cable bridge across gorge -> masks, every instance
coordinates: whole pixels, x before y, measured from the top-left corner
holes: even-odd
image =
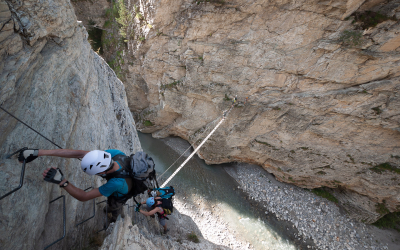
[[[161,186],[161,188],[165,187],[172,179],[186,164],[211,136],[218,128],[221,125],[236,103],[237,97],[235,97],[230,108],[223,113],[223,117],[215,127],[200,144],[191,154],[175,171]],[[62,199],[63,203],[63,234],[61,237],[45,247],[44,250],[49,248],[66,237],[66,214],[65,199],[65,195],[62,195],[50,201],[49,204],[51,204],[57,200]],[[15,192],[22,188],[24,181],[25,169],[26,163],[25,159],[22,164],[20,177],[20,181],[19,186],[4,195],[0,196],[0,201]],[[0,106],[0,109],[23,124],[27,127],[32,130],[45,139],[60,149],[62,148],[51,140],[46,137],[9,112]],[[93,215],[86,219],[76,224],[75,223],[75,228],[90,220],[94,218],[96,213],[96,206],[107,201],[108,200],[104,200],[96,203],[94,198],[93,201]],[[108,218],[107,217],[107,206],[105,206],[106,210],[104,227],[95,233],[98,233],[107,229]],[[11,157],[29,148],[24,147],[9,155],[4,158],[11,159]],[[191,146],[160,176],[160,177],[166,173],[177,161]],[[92,186],[85,189],[84,191],[94,188]],[[133,217],[134,223],[136,222],[135,214]],[[133,207],[126,204],[128,208]],[[246,100],[244,104],[247,102],[247,97]],[[135,199],[133,200],[137,203]]]

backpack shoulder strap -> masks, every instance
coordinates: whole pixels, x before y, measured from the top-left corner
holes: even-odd
[[[130,164],[131,157],[124,155],[117,155],[113,157],[112,156],[112,160],[113,160],[119,163],[123,168],[128,169],[128,167]]]
[[[133,184],[133,180],[132,179],[129,175],[129,170],[127,166],[129,166],[130,161],[130,157],[125,155],[117,155],[113,157],[112,158],[112,159],[120,164],[122,169],[119,171],[114,172],[106,176],[106,180],[108,181],[113,178],[124,178],[128,186],[128,194],[132,188]]]

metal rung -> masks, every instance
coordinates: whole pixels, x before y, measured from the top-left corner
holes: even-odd
[[[106,200],[96,203],[96,205],[106,202],[108,200]]]
[[[136,224],[135,215],[135,213],[132,214],[133,224]],[[129,206],[129,204],[125,204],[128,208],[128,214],[130,210],[129,208],[131,207],[135,207],[135,205]]]
[[[100,230],[95,233],[98,233],[102,231],[105,231],[107,229],[108,217],[108,207],[106,203],[106,207],[105,220],[105,224],[103,228],[103,229]],[[105,201],[98,202],[97,205],[103,203],[107,201],[108,200],[103,200]]]
[[[25,171],[26,159],[25,159],[22,165],[22,168],[20,178],[20,183],[18,187],[4,195],[0,197],[0,201],[1,200],[6,197],[20,189],[23,185],[24,175]],[[28,149],[25,147],[7,156],[6,159],[10,159],[11,157],[12,156],[22,151]]]
[[[84,220],[81,222],[75,225],[76,226],[77,226],[86,222],[91,219],[95,217],[95,199],[93,199],[93,216],[89,217],[88,219]],[[87,188],[84,190],[85,192],[90,189],[94,187],[90,187],[88,188]]]
[[[49,204],[61,198],[63,198],[63,236],[49,245],[44,248],[44,250],[50,247],[56,243],[60,241],[65,237],[66,233],[66,216],[65,201],[65,197],[66,196],[62,195],[57,198],[49,202]]]
[[[128,213],[129,211],[130,206],[131,207],[135,207],[135,205],[129,206],[129,204],[125,204],[128,208]]]

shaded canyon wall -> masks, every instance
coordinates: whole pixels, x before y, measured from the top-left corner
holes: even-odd
[[[180,136],[196,146],[222,117],[222,113],[230,107],[235,96],[239,99],[225,122],[198,153],[209,164],[239,161],[259,164],[281,181],[289,182],[305,188],[329,187],[353,218],[367,222],[373,222],[388,212],[400,211],[400,126],[399,67],[400,25],[397,20],[400,16],[399,1],[227,1],[126,1],[124,6],[128,9],[123,27],[125,43],[120,55],[123,59],[121,72],[127,92],[129,107],[136,118],[138,129],[155,137]],[[370,20],[378,12],[385,17],[367,27],[361,23],[360,14],[368,10]]]

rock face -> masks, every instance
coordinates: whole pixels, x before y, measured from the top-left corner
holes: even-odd
[[[118,148],[128,154],[140,149],[133,118],[128,108],[124,86],[104,60],[90,49],[85,28],[77,22],[74,12],[69,0],[61,1],[8,1],[0,0],[0,105],[61,147],[86,150]],[[44,169],[52,166],[61,168],[69,181],[78,187],[84,189],[91,186],[98,187],[101,183],[100,177],[91,177],[82,173],[78,159],[64,159],[53,157],[41,157],[26,165],[24,183],[21,189],[0,201],[0,241],[1,249],[41,249],[63,236],[63,199],[48,204],[53,199],[65,194],[66,224],[66,238],[52,247],[56,249],[82,249],[103,225],[104,213],[99,212],[103,207],[96,206],[96,217],[81,225],[74,225],[93,215],[93,205],[91,201],[85,203],[79,202],[57,186],[43,181],[42,173]],[[0,146],[1,150],[0,170],[0,196],[18,187],[21,170],[21,164],[15,159],[5,159],[5,156],[23,147],[46,149],[58,148],[4,112],[0,109]],[[97,202],[104,200],[98,197]]]
[[[123,219],[119,217],[115,224],[111,224],[107,230],[108,236],[106,237],[100,250],[134,249],[136,250],[149,249],[158,249],[162,250],[179,249],[204,249],[209,250],[213,249],[218,250],[231,249],[226,247],[214,244],[201,237],[201,233],[194,222],[190,217],[181,214],[176,210],[174,210],[173,214],[170,215],[167,224],[171,230],[166,234],[161,234],[162,228],[155,217],[154,219],[138,213],[132,214],[133,220],[129,213]],[[188,234],[197,235],[200,242],[196,243],[188,239]],[[135,213],[132,208],[131,212]],[[133,221],[137,224],[132,224]]]
[[[399,40],[400,24],[394,17],[400,17],[398,1],[299,1],[186,1],[175,1],[124,1],[132,20],[124,29],[130,38],[124,51],[124,68],[129,107],[137,119],[139,129],[156,137],[179,136],[196,146],[217,123],[232,104],[230,100],[237,96],[238,100],[228,118],[198,153],[207,163],[246,162],[261,165],[279,179],[306,188],[328,187],[336,190],[335,195],[353,217],[366,222],[373,222],[389,211],[400,211],[400,177],[399,173],[400,153]],[[352,14],[367,10],[384,13],[389,18],[360,32],[355,27],[360,25]]]

